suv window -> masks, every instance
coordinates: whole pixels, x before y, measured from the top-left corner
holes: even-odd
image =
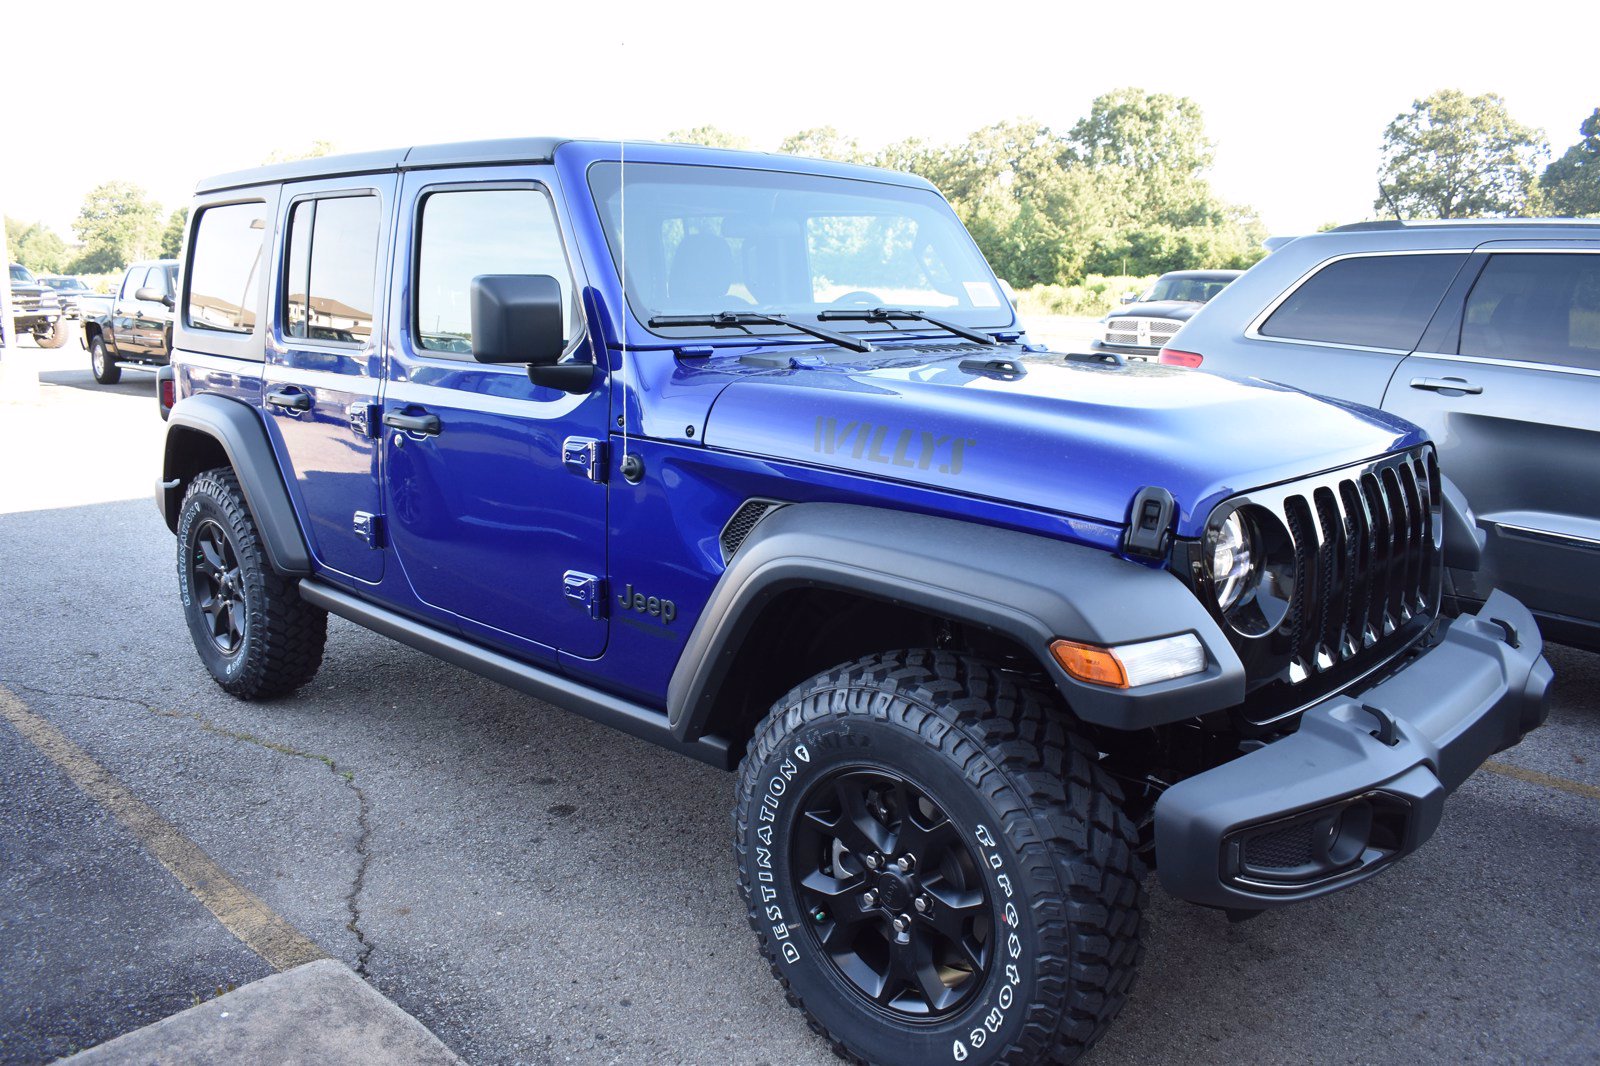
[[[418,348],[450,356],[470,356],[471,348],[470,288],[473,277],[488,274],[545,274],[558,278],[568,310],[568,341],[576,336],[579,326],[570,273],[552,204],[546,195],[532,188],[439,191],[428,195],[423,201],[418,246],[414,329]]]
[[[1339,260],[1326,266],[1294,291],[1258,330],[1262,336],[1412,352],[1448,287],[1466,258],[1465,254],[1421,254],[1361,256]]]
[[[1459,354],[1536,362],[1600,370],[1600,254],[1499,254],[1491,256],[1466,302]]]
[[[290,216],[285,318],[288,336],[333,344],[360,345],[372,334],[380,212],[377,196],[358,195],[305,200],[294,205]]]
[[[257,202],[215,206],[203,209],[196,221],[186,304],[186,321],[191,327],[218,331],[248,333],[253,330],[259,301],[266,222],[264,204]],[[159,267],[150,270],[148,285],[164,289],[167,284],[167,268]]]

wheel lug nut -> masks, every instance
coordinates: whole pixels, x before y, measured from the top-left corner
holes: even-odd
[[[874,852],[865,855],[863,861],[867,868],[872,870],[876,870],[880,868],[882,864],[882,857]]]
[[[893,928],[898,933],[903,933],[910,927],[911,921],[909,917],[905,915],[899,915],[893,919]]]
[[[877,895],[875,891],[869,889],[863,894],[862,899],[865,906],[870,907],[875,906],[877,902]]]
[[[926,913],[930,907],[930,900],[925,896],[918,896],[914,901],[915,909],[920,913]]]
[[[902,873],[909,873],[915,866],[915,859],[913,855],[908,854],[901,857],[896,861],[896,865]]]

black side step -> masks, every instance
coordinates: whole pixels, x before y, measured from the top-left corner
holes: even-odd
[[[478,646],[465,639],[365,601],[343,591],[307,578],[299,582],[299,593],[306,602],[346,618],[376,632],[502,684],[628,734],[726,770],[733,769],[737,761],[726,738],[710,734],[690,743],[679,740],[672,732],[665,711],[657,711],[587,687],[575,681]]]

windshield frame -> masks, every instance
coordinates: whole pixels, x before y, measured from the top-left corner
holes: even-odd
[[[622,274],[618,224],[615,233],[605,202],[608,191],[597,183],[597,171],[605,167],[620,170],[624,167],[677,168],[776,175],[827,183],[849,183],[893,189],[912,197],[926,197],[928,207],[943,214],[982,269],[982,280],[986,280],[999,298],[992,321],[961,324],[988,333],[1013,333],[1022,329],[1011,297],[950,203],[932,185],[891,180],[895,172],[884,171],[884,179],[854,174],[820,173],[808,167],[756,166],[654,159],[628,160],[604,158],[590,160],[583,169],[585,184],[598,224],[598,230],[611,273],[617,280],[629,317],[650,336],[678,344],[685,340],[716,341],[724,345],[780,344],[814,346],[822,342],[781,325],[750,324],[736,337],[727,330],[704,326],[652,326],[650,320],[667,312],[644,305]],[[869,321],[835,323],[841,333],[879,337],[934,335],[950,336],[944,329],[922,321]],[[731,297],[728,305],[696,309],[709,316],[720,312],[771,311],[820,327],[829,321],[816,316],[827,307],[804,311],[788,307],[750,307]],[[961,308],[927,306],[885,298],[884,303],[917,308],[945,318]]]

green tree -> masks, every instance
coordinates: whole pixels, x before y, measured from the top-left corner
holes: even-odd
[[[159,253],[162,258],[177,259],[182,253],[183,236],[190,209],[186,206],[174,210],[169,216],[166,226],[161,236]]]
[[[50,228],[41,223],[36,223],[23,230],[14,241],[7,238],[13,259],[37,274],[58,274],[67,266],[68,250],[64,240]]]
[[[1553,214],[1572,217],[1600,215],[1600,107],[1579,124],[1581,139],[1545,168],[1540,183],[1544,203]]]
[[[1213,146],[1205,134],[1202,110],[1192,99],[1161,93],[1150,94],[1139,88],[1123,88],[1100,96],[1092,103],[1089,115],[1075,124],[1069,136],[1069,156],[1101,173],[1120,224],[1184,226],[1214,222],[1216,213],[1204,174],[1213,162]]]
[[[665,140],[672,143],[694,144],[711,147],[735,149],[746,149],[750,147],[750,141],[745,137],[708,124],[687,129],[675,130],[667,134]]]
[[[1418,217],[1455,218],[1484,215],[1515,215],[1526,210],[1534,181],[1536,164],[1544,151],[1541,132],[1514,121],[1498,94],[1469,97],[1460,91],[1446,89],[1414,102],[1410,110],[1400,114],[1386,127],[1379,166],[1380,195],[1373,206],[1381,213]]]
[[[138,185],[115,180],[98,186],[87,195],[72,228],[84,249],[70,267],[75,273],[111,273],[122,269],[127,263],[151,256],[159,246],[161,230],[160,208]]]
[[[784,139],[778,150],[783,153],[853,163],[863,161],[863,155],[856,141],[844,135],[832,125],[802,130]]]

